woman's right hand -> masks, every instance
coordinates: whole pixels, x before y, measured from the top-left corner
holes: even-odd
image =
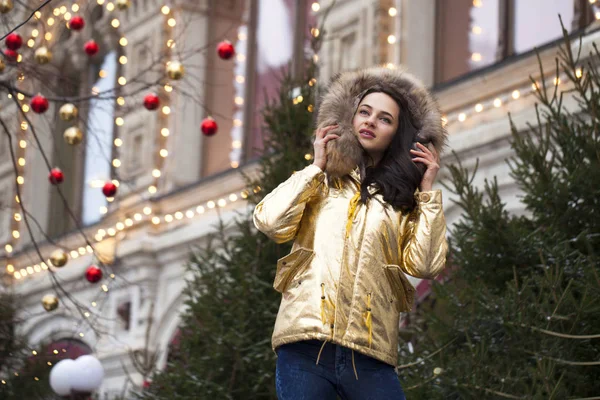
[[[326,147],[328,142],[335,139],[339,138],[339,136],[334,134],[327,135],[328,132],[338,127],[338,125],[331,125],[316,130],[314,145],[314,160],[313,165],[318,166],[321,170],[325,171],[326,166],[327,162],[327,154]]]

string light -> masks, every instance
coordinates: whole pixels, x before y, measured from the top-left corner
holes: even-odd
[[[488,105],[497,108],[501,107],[506,102],[511,100],[516,101],[526,95],[531,94],[539,90],[541,86],[539,82],[537,81],[526,88],[516,89],[497,97],[492,100],[491,99],[487,101]],[[468,119],[469,111],[469,106],[465,110],[455,111],[451,119],[459,122],[463,122]],[[554,85],[558,85],[562,82],[561,78],[567,75],[563,73],[561,77],[555,77],[548,79],[548,83],[552,82]],[[474,109],[477,114],[481,112],[485,109],[484,102],[475,104]],[[448,124],[449,120],[447,116],[442,116],[442,125],[445,126]],[[575,70],[575,74],[578,78],[582,76],[582,72],[580,68]]]

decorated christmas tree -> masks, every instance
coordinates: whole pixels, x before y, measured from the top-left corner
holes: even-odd
[[[400,376],[408,398],[415,399],[547,399],[594,398],[600,393],[600,267],[597,253],[600,243],[600,141],[598,125],[600,118],[600,78],[596,70],[600,56],[595,44],[591,54],[579,54],[565,33],[565,41],[560,51],[555,74],[548,75],[540,61],[541,75],[550,82],[532,81],[537,88],[537,121],[532,121],[527,132],[519,131],[511,120],[513,157],[508,161],[512,176],[521,190],[526,215],[516,216],[509,213],[500,195],[496,180],[486,181],[483,190],[472,184],[475,172],[463,167],[460,163],[450,166],[451,180],[447,185],[456,203],[462,210],[462,219],[451,228],[450,274],[445,283],[435,283],[432,299],[421,307],[420,316],[424,322],[413,327],[414,355],[406,349],[401,352]],[[556,78],[563,82],[559,88],[551,83]]]
[[[257,177],[246,177],[250,190],[248,194],[248,209],[228,225],[221,223],[208,240],[207,244],[195,252],[188,266],[193,278],[189,281],[185,292],[187,309],[182,317],[180,340],[171,350],[167,368],[153,377],[151,385],[140,396],[145,399],[207,398],[216,399],[275,399],[275,354],[271,348],[270,340],[281,295],[272,288],[277,260],[289,252],[291,243],[277,245],[255,229],[252,220],[252,210],[261,198],[296,171],[303,168],[310,162],[311,137],[314,128],[313,115],[315,92],[314,68],[310,67],[302,79],[296,80],[287,75],[282,79],[278,97],[269,103],[263,113],[265,128],[264,151]]]

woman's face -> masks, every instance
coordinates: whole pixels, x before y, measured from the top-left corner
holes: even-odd
[[[375,166],[381,159],[385,151],[390,144],[398,128],[400,108],[394,99],[385,93],[379,92],[373,92],[363,98],[353,118],[353,126],[359,141],[365,150],[373,159]]]

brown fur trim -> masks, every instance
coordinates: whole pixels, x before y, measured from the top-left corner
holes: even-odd
[[[418,138],[431,143],[439,154],[443,152],[447,139],[447,133],[442,125],[441,114],[435,99],[417,78],[402,69],[393,70],[381,67],[376,67],[342,74],[332,82],[322,100],[317,121],[318,128],[336,124],[340,126],[328,133],[337,134],[340,138],[327,143],[327,166],[326,171],[330,177],[341,177],[351,172],[360,162],[364,153],[352,126],[352,120],[361,94],[373,86],[379,84],[397,95],[406,99],[418,131]]]

